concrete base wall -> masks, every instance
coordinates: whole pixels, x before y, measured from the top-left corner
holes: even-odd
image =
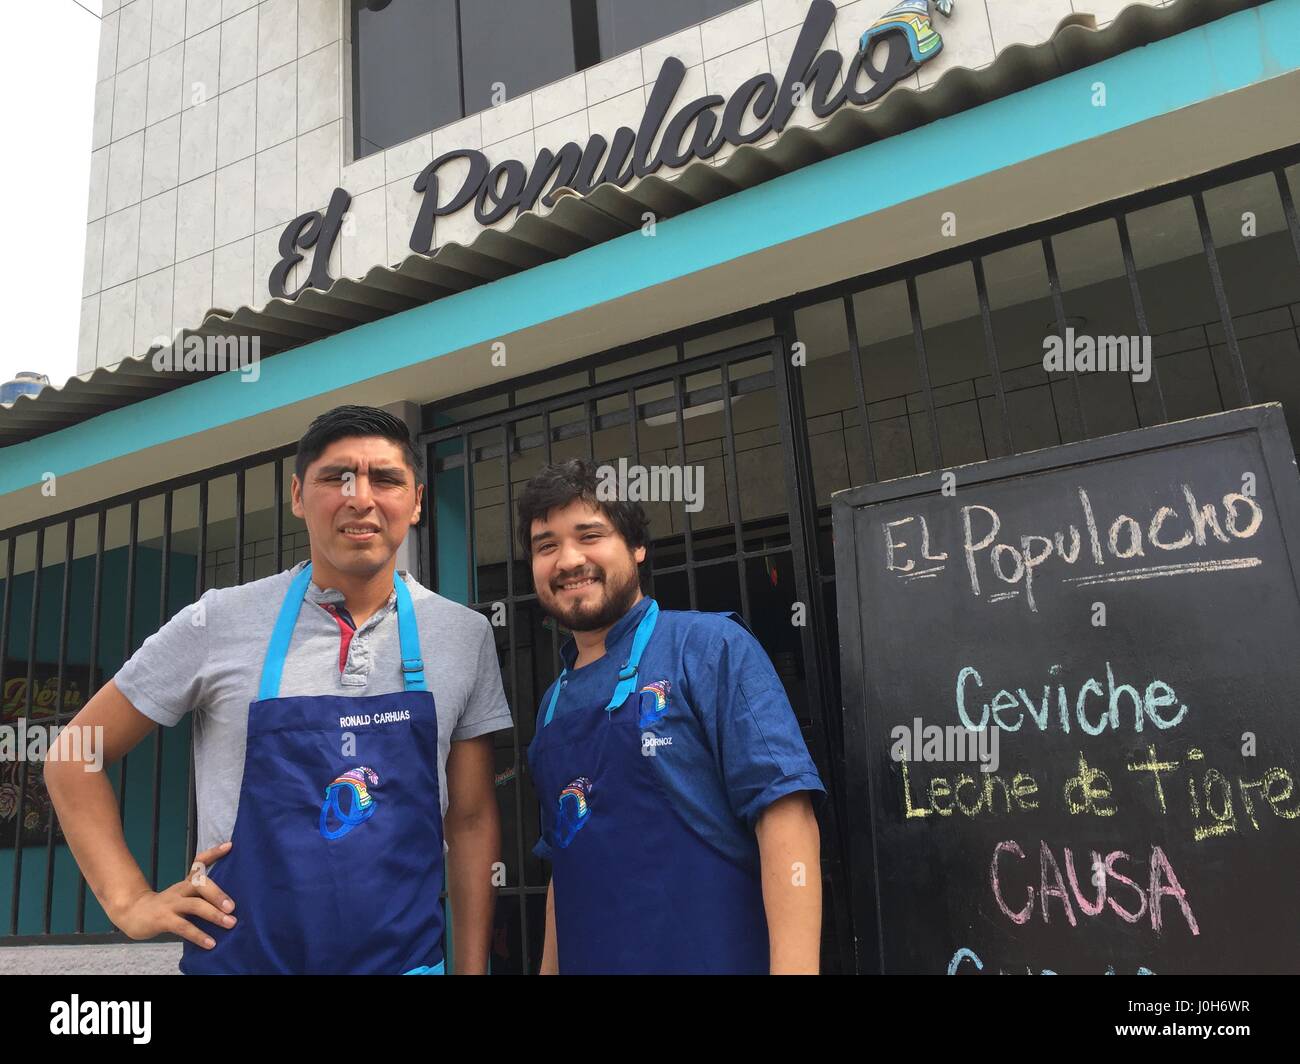
[[[183,946],[178,943],[152,944],[128,944],[100,945],[14,946],[0,948],[0,976],[14,975],[179,975],[178,966]]]

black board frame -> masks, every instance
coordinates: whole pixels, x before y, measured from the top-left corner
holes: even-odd
[[[1095,462],[1238,435],[1256,435],[1277,508],[1279,527],[1296,592],[1300,598],[1300,472],[1281,403],[1267,403],[1022,453],[842,490],[831,498],[840,658],[845,770],[845,823],[855,970],[860,974],[884,973],[871,778],[869,720],[877,718],[882,707],[868,703],[862,644],[857,515],[874,505],[939,493],[945,473],[957,474],[964,491],[980,484],[1077,467]]]

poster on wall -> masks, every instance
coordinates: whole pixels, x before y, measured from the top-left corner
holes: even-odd
[[[32,671],[31,714],[24,720],[28,702],[27,662],[10,659],[4,666],[5,681],[0,697],[0,850],[13,849],[20,830],[23,847],[45,845],[53,805],[45,786],[40,763],[28,755],[39,755],[48,749],[57,709],[57,664],[37,662]],[[84,701],[81,686],[65,669],[63,700],[63,722],[80,709]],[[23,793],[21,804],[22,825],[18,824],[20,786]],[[55,838],[62,839],[62,833],[56,819],[54,826]]]

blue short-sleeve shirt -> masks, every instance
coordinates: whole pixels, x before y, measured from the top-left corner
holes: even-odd
[[[665,793],[674,796],[679,813],[703,839],[743,866],[758,868],[758,851],[754,828],[760,813],[780,797],[799,791],[825,792],[781,683],[763,648],[735,614],[661,610],[640,664],[636,695],[643,733],[653,734],[652,770],[658,773]],[[607,632],[605,656],[574,670],[577,649],[571,638],[560,650],[567,671],[554,714],[588,713],[595,727],[617,683],[618,668],[626,658],[637,626],[652,600],[643,598]],[[544,695],[536,724],[539,734],[555,684]],[[535,855],[550,860],[550,848],[543,837],[534,848]]]

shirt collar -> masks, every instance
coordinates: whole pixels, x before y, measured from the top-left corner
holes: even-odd
[[[345,602],[345,597],[342,591],[334,588],[322,588],[316,584],[314,580],[309,580],[309,585],[305,596],[307,600],[321,604],[328,603],[336,603],[341,604]],[[377,617],[396,605],[396,589],[390,591],[387,603],[376,613]],[[305,560],[292,567],[291,573],[296,576],[309,563]],[[407,576],[407,570],[396,569],[399,578],[405,580]]]
[[[652,600],[648,595],[644,597],[611,627],[605,637],[606,656],[613,655],[626,643],[629,648],[635,629],[648,608]],[[575,641],[571,635],[560,648],[561,661],[565,669],[572,670],[577,656],[577,647]]]

